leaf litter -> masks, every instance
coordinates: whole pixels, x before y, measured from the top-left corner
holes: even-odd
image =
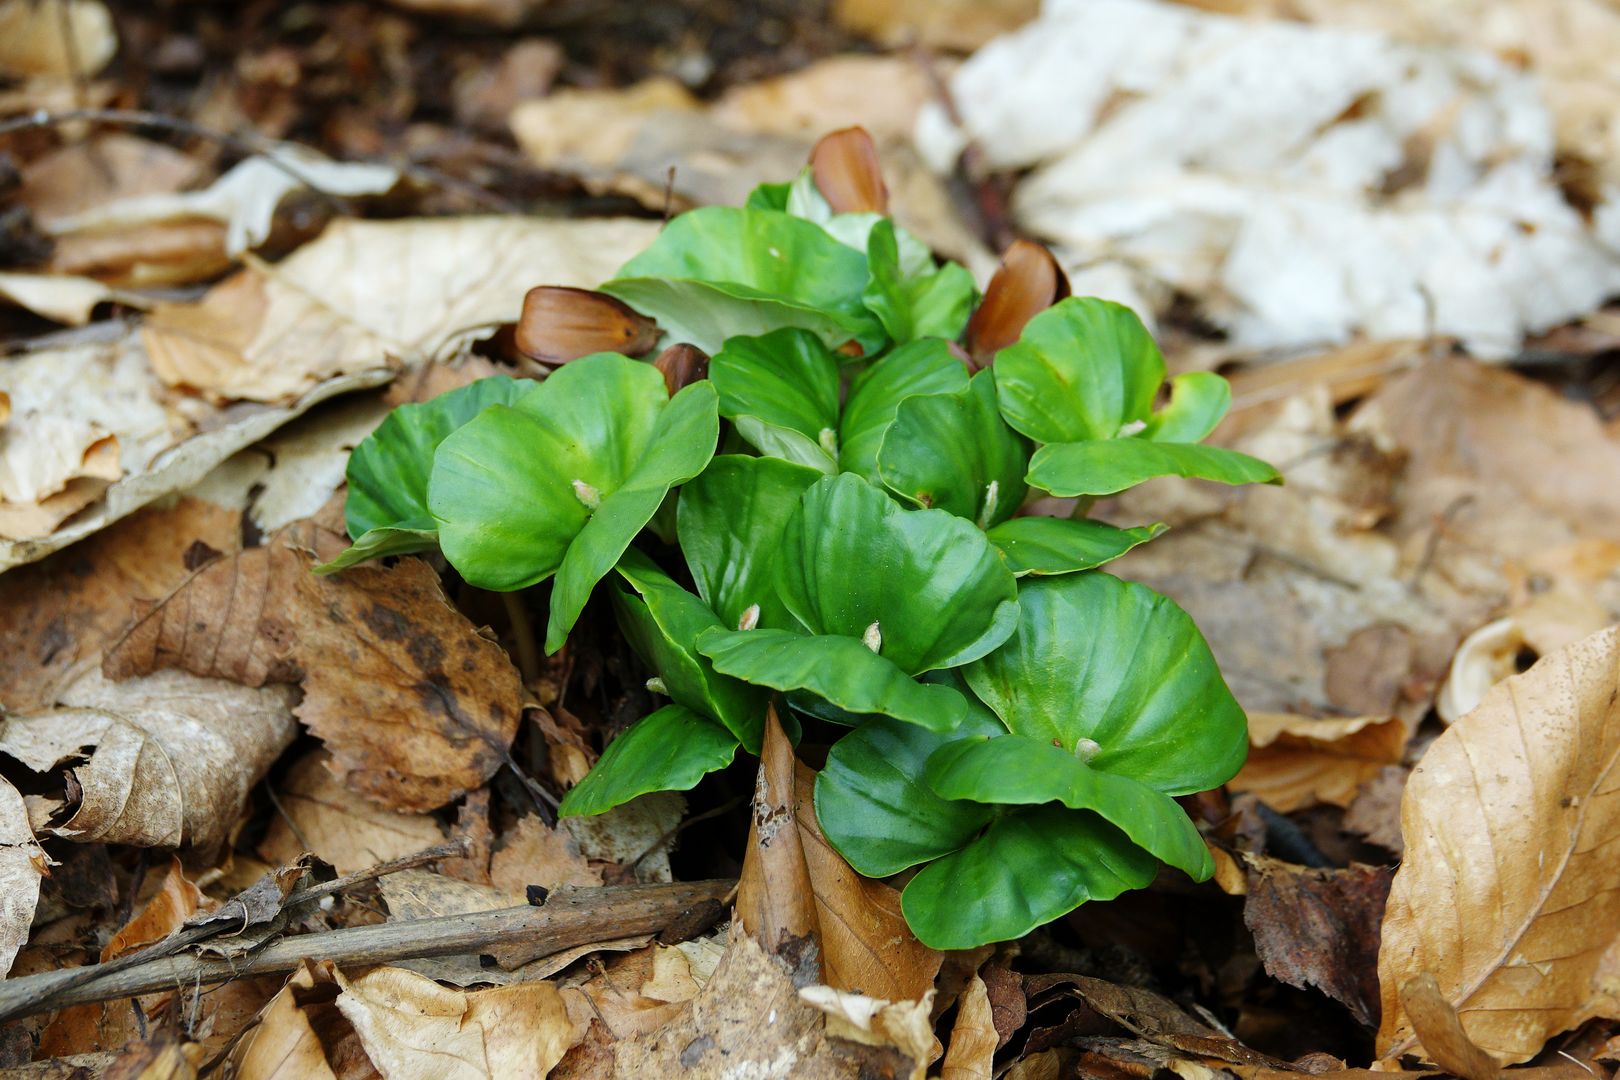
[[[373,965],[307,958],[280,973],[72,1005],[0,1027],[2,1066],[144,1076],[868,1075],[1277,1077],[1292,1072],[1496,1077],[1503,1070],[1606,1076],[1620,1059],[1609,810],[1620,585],[1620,401],[1607,380],[1616,155],[1607,69],[1620,28],[1598,0],[1420,10],[1390,2],[1064,5],[836,4],[837,31],[788,20],[796,57],[558,38],[527,26],[512,43],[427,31],[484,16],[465,4],[362,18],[340,4],[317,49],[295,36],[241,51],[193,17],[74,2],[0,5],[6,111],[107,102],[135,33],[175,34],[165,72],[233,71],[192,114],[315,143],[237,147],[145,129],[0,136],[21,177],[0,186],[37,229],[0,279],[12,303],[80,330],[47,335],[18,308],[0,311],[14,351],[0,365],[0,954],[14,977],[133,957],[212,917],[213,949],[240,955],[322,931],[421,923],[668,880],[741,878],[735,900],[684,909],[662,934],[612,935],[558,951],[519,941]],[[856,876],[821,837],[810,792],[819,752],[773,732],[758,779],[734,768],[688,798],[650,798],[604,818],[554,820],[554,802],[645,704],[644,669],[586,614],[577,646],[538,657],[530,611],[464,585],[431,559],[407,558],[322,579],[305,571],[342,539],[329,508],[349,451],[398,400],[420,400],[485,373],[543,374],[509,339],[530,285],[596,286],[655,235],[659,216],[793,176],[819,134],[856,122],[874,130],[898,218],[986,279],[1013,225],[1054,241],[1077,290],[1133,298],[1169,332],[1172,370],[1231,370],[1238,405],[1215,441],[1283,464],[1288,486],[1220,493],[1167,479],[1097,505],[1106,520],[1173,527],[1117,564],[1194,614],[1250,718],[1250,762],[1226,791],[1190,797],[1217,862],[1216,885],[1157,884],[1012,943],[941,955],[908,935],[896,886]],[[425,78],[427,52],[461,73],[503,65],[477,106],[512,126],[379,123],[424,107],[375,80],[328,126],[298,122],[331,95],[333,55]],[[1209,91],[1226,152],[1192,153],[1186,109],[1229,64],[1318,81],[1311,96]],[[463,847],[289,911],[286,890],[412,860],[452,839]],[[497,211],[471,188],[550,209],[629,211],[574,221]],[[840,56],[846,34],[944,50]],[[254,882],[274,884],[267,922],[246,926]],[[443,187],[377,149],[469,179]],[[1297,242],[1352,229],[1369,243]]]

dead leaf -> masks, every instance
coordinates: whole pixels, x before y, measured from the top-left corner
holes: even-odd
[[[298,760],[277,787],[279,808],[258,851],[265,860],[278,866],[294,860],[305,851],[313,852],[343,874],[355,873],[380,863],[415,853],[443,842],[444,833],[431,816],[397,813],[378,807],[338,780],[327,766],[329,755],[319,750]]]
[[[969,52],[1033,19],[1039,11],[1038,0],[836,0],[832,15],[837,24],[854,33],[874,39],[889,47],[903,47],[918,44],[962,52]]]
[[[768,713],[747,845],[735,907],[743,927],[774,954],[795,940],[811,936],[817,924],[813,889],[800,835],[795,823],[798,795],[795,787],[796,757],[773,709]]]
[[[1346,831],[1359,834],[1367,840],[1399,856],[1405,851],[1400,829],[1400,807],[1409,772],[1405,767],[1386,766],[1364,783],[1343,819],[1343,826]]]
[[[172,1037],[162,1037],[131,1049],[110,1065],[104,1075],[104,1080],[196,1080],[198,1069],[206,1058],[202,1044],[178,1041]]]
[[[339,1080],[328,1062],[325,1050],[308,1013],[296,1000],[297,991],[311,989],[317,984],[311,968],[307,965],[296,971],[264,1009],[259,1021],[231,1051],[230,1059],[236,1078],[249,1080]]]
[[[1248,878],[1243,921],[1254,936],[1256,952],[1270,976],[1298,988],[1314,987],[1346,1006],[1358,1021],[1370,1028],[1377,1027],[1379,1003],[1377,969],[1380,925],[1391,878],[1390,869],[1356,865],[1345,869],[1311,870],[1261,856],[1245,856]]]
[[[914,1063],[910,1080],[924,1080],[926,1064],[938,1056],[939,1047],[929,1018],[934,995],[931,989],[920,1000],[892,1002],[825,986],[810,986],[799,989],[799,997],[827,1015],[826,1031],[829,1036],[879,1048],[897,1048]]]
[[[1251,791],[1273,808],[1284,813],[1323,803],[1349,807],[1360,787],[1387,765],[1399,764],[1408,739],[1407,726],[1398,718],[1363,717],[1321,719],[1270,713],[1250,713],[1249,722],[1251,750],[1246,764],[1229,785],[1233,791]]]
[[[208,853],[221,843],[235,823],[250,790],[297,734],[285,688],[252,689],[178,672],[164,672],[116,685],[93,669],[61,693],[58,710],[7,717],[0,728],[0,749],[39,774],[51,774],[66,767],[78,794],[69,819],[49,831],[70,840],[171,848],[186,845]]]
[[[335,1003],[354,1028],[373,1063],[390,1080],[465,1078],[479,1080],[508,1075],[545,1075],[584,1033],[584,1026],[570,1018],[561,992],[551,983],[534,982],[473,992],[446,989],[420,974],[382,966],[351,981],[338,971],[334,976],[342,990]]]
[[[49,230],[56,219],[83,212],[120,198],[177,191],[196,181],[205,168],[198,159],[165,144],[119,131],[101,131],[81,140],[70,141],[27,162],[20,171],[21,184],[15,198],[27,207],[42,227]]]
[[[105,67],[119,47],[111,13],[100,0],[5,0],[0,5],[0,72],[10,77],[47,76],[80,78],[93,75]]]
[[[140,307],[148,306],[144,298],[117,291],[92,278],[66,275],[0,272],[0,297],[35,313],[62,323],[78,326],[89,323],[93,311],[98,304],[115,300]]]
[[[1435,704],[1442,722],[1449,724],[1476,708],[1491,686],[1520,670],[1520,655],[1526,651],[1542,654],[1553,652],[1607,626],[1611,620],[1609,614],[1589,596],[1562,591],[1539,592],[1524,607],[1473,632],[1459,646]]]
[[[991,1004],[985,982],[976,974],[958,1001],[958,1011],[940,1073],[940,1080],[990,1080],[993,1068],[993,1056],[999,1044],[999,1037],[993,1020]]]
[[[53,274],[84,276],[127,289],[141,289],[206,282],[229,269],[234,261],[225,253],[225,227],[209,221],[183,220],[169,223],[133,226],[109,231],[72,233],[55,240],[48,268]]]
[[[620,219],[571,220],[491,217],[376,222],[341,220],[281,263],[248,268],[213,289],[200,303],[160,305],[142,330],[155,372],[167,383],[215,400],[289,401],[333,376],[378,369],[393,361],[411,366],[459,352],[465,345],[518,318],[524,292],[536,283],[594,287],[651,241],[657,223]]]
[[[35,839],[22,797],[8,781],[0,778],[0,978],[9,972],[19,950],[28,938],[39,896],[41,880],[47,864],[47,858]]]
[[[1455,1008],[1444,997],[1434,975],[1423,973],[1410,979],[1400,987],[1399,998],[1403,1008],[1427,1054],[1444,1070],[1466,1080],[1497,1080],[1503,1073],[1499,1063],[1476,1045],[1464,1031]]]
[[[1418,974],[1432,973],[1470,1040],[1500,1060],[1519,1062],[1539,1052],[1549,1036],[1620,1007],[1603,965],[1620,925],[1620,893],[1613,888],[1615,839],[1620,835],[1620,706],[1620,630],[1611,628],[1552,655],[1490,690],[1478,708],[1454,724],[1430,746],[1408,783],[1401,813],[1406,855],[1394,880],[1382,929],[1378,971],[1384,1000],[1378,1051],[1388,1057],[1414,1050],[1419,1038],[1399,999],[1399,990]]]
[[[685,813],[686,801],[678,792],[654,792],[634,799],[603,814],[565,818],[561,824],[573,837],[587,860],[620,865],[627,871],[631,880],[642,882],[668,882],[673,880],[668,856],[676,838],[676,831]]]
[[[231,551],[240,540],[239,514],[199,499],[183,498],[166,507],[148,507],[66,551],[0,576],[0,607],[8,616],[0,625],[0,684],[4,707],[13,712],[34,712],[54,704],[58,690],[76,676],[76,669],[97,661],[102,652],[122,634],[135,599],[163,596],[182,582],[196,567],[188,564],[188,553]]]
[[[588,865],[574,836],[564,828],[553,828],[533,814],[522,818],[504,834],[502,845],[491,858],[490,877],[494,886],[521,901],[531,884],[549,890],[564,886],[596,887],[603,884],[602,872]]]

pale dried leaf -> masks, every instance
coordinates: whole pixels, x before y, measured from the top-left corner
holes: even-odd
[[[18,951],[27,940],[39,896],[40,884],[46,864],[46,856],[35,839],[23,799],[9,782],[0,777],[0,978],[9,972]]]
[[[522,892],[515,894],[503,889],[461,880],[422,869],[408,869],[387,875],[380,880],[380,888],[391,919],[396,921],[457,915],[493,910],[527,902]]]
[[[328,756],[319,750],[298,760],[277,788],[280,811],[271,818],[269,830],[259,846],[259,855],[272,864],[285,864],[308,850],[334,866],[341,874],[355,873],[382,862],[410,855],[443,842],[443,832],[432,816],[393,812],[374,805],[338,780],[327,766]]]
[[[1423,973],[1410,979],[1400,987],[1399,997],[1403,1007],[1429,1057],[1444,1070],[1466,1080],[1496,1080],[1503,1073],[1500,1064],[1471,1040],[1463,1029],[1456,1010],[1444,997],[1434,975]]]
[[[667,882],[673,880],[668,856],[675,840],[675,832],[685,814],[686,800],[677,792],[655,792],[630,801],[605,813],[586,817],[576,816],[563,819],[560,825],[572,835],[585,859],[622,865],[630,869],[637,882]]]
[[[41,227],[49,231],[57,218],[96,208],[115,199],[176,191],[194,182],[204,170],[203,162],[168,145],[110,129],[63,145],[27,162],[21,169],[17,201],[28,208]]]
[[[1620,1003],[1602,968],[1605,951],[1615,948],[1620,911],[1613,858],[1620,827],[1620,629],[1611,628],[1543,659],[1526,673],[1494,686],[1477,709],[1454,724],[1430,746],[1408,784],[1401,814],[1406,855],[1395,877],[1383,925],[1379,964],[1384,1009],[1377,1047],[1386,1057],[1413,1050],[1419,1039],[1399,999],[1399,989],[1418,974],[1432,973],[1471,1041],[1499,1059],[1517,1063],[1539,1052],[1549,1037],[1596,1015],[1612,1015]]]
[[[1037,0],[838,0],[833,9],[833,19],[847,30],[897,48],[921,44],[941,49],[969,52],[1033,19],[1040,9]]]
[[[940,1080],[991,1080],[993,1066],[993,1056],[998,1046],[999,1036],[993,1021],[991,1005],[985,983],[975,974],[959,1000],[957,1017],[952,1029],[946,1054],[941,1066]]]
[[[147,306],[147,300],[114,290],[103,283],[88,277],[10,272],[0,272],[0,297],[37,314],[61,323],[77,326],[88,323],[97,304],[115,300],[140,307]]]
[[[932,989],[921,1000],[893,1002],[835,989],[828,986],[809,986],[798,991],[800,999],[813,1005],[827,1015],[827,1035],[871,1046],[898,1049],[915,1064],[910,1074],[912,1080],[923,1080],[927,1063],[937,1057],[939,1048],[933,1034],[930,1013],[933,1001]]]
[[[164,672],[116,685],[93,669],[60,694],[61,709],[6,718],[0,732],[0,749],[42,775],[68,766],[82,792],[72,816],[52,832],[72,840],[160,847],[194,846],[207,852],[223,841],[242,809],[250,790],[297,734],[290,708],[291,694],[284,688],[252,689],[178,672]],[[83,748],[91,748],[87,760],[77,765]]]
[[[98,73],[111,60],[119,44],[111,14],[101,0],[5,0],[0,3],[0,73],[8,77],[47,76],[81,78]]]
[[[232,1051],[230,1057],[235,1077],[244,1080],[339,1080],[327,1060],[322,1042],[311,1025],[309,1015],[294,1000],[295,990],[312,988],[316,982],[306,966],[296,972],[268,1004],[258,1023]]]
[[[370,1058],[389,1080],[489,1080],[496,1077],[522,1075],[544,1076],[585,1032],[569,1016],[562,994],[554,984],[535,982],[474,992],[447,989],[414,972],[384,966],[351,981],[338,972],[336,978],[342,989],[336,1005],[353,1025]]]
[[[1387,765],[1399,764],[1408,739],[1407,726],[1398,718],[1363,717],[1322,719],[1271,713],[1250,713],[1249,720],[1251,751],[1245,766],[1229,784],[1233,791],[1251,791],[1280,813],[1323,803],[1348,807],[1361,786]]]
[[[586,887],[600,886],[604,883],[601,870],[590,867],[582,853],[578,840],[565,828],[553,828],[533,814],[522,818],[504,834],[502,845],[491,857],[490,874],[493,885],[507,894],[522,899],[531,884],[548,890],[567,885]]]

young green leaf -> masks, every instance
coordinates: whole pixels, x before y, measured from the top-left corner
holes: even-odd
[[[1116,828],[1093,813],[1049,805],[1015,809],[997,817],[983,834],[962,848],[929,864],[917,873],[902,893],[902,910],[911,929],[925,945],[938,949],[965,949],[1019,937],[1091,900],[1106,900],[1149,884],[1157,874],[1158,862]]]
[[[995,356],[994,369],[1002,413],[1012,427],[1040,443],[1112,439],[1130,424],[1147,421],[1166,370],[1162,353],[1138,317],[1129,307],[1095,298],[1069,297],[1029,319],[1018,342],[1001,349]]]
[[[981,707],[970,710],[959,730],[943,733],[881,717],[869,720],[835,743],[815,784],[815,810],[823,832],[835,849],[859,872],[870,877],[885,877],[965,846],[993,816],[993,810],[976,802],[947,800],[936,794],[923,780],[928,759],[937,749],[967,736],[1006,733],[997,720]]]
[[[448,436],[492,404],[509,404],[535,387],[534,382],[493,375],[440,395],[429,401],[398,406],[351,454],[346,470],[348,493],[345,508],[345,525],[354,544],[329,563],[315,568],[317,573],[329,573],[371,558],[431,549],[438,544],[438,527],[427,506],[428,483],[435,449]]]
[[[953,262],[938,268],[930,257],[925,268],[911,273],[902,266],[902,254],[892,220],[877,220],[868,233],[866,249],[870,278],[863,292],[864,304],[880,320],[889,337],[899,344],[930,336],[953,340],[960,335],[969,318],[977,295],[971,276],[965,268]]]
[[[1209,435],[1225,415],[1231,405],[1231,388],[1226,379],[1212,372],[1195,371],[1175,376],[1170,381],[1170,401],[1148,420],[1141,436],[1152,441],[1168,443],[1197,443]]]
[[[1152,539],[1166,531],[1166,526],[1159,524],[1124,529],[1087,519],[1063,519],[1030,515],[1006,521],[987,530],[987,538],[1000,549],[1015,576],[1065,574],[1095,568],[1121,556],[1136,546]]]
[[[1189,443],[1155,442],[1142,438],[1121,438],[1050,444],[1035,451],[1026,478],[1030,485],[1058,496],[1097,496],[1113,494],[1150,479],[1174,475],[1235,485],[1253,483],[1282,483],[1281,475],[1275,467],[1256,458],[1232,450]]]
[[[720,414],[728,419],[753,418],[758,424],[737,423],[739,432],[762,452],[790,460],[800,460],[802,454],[791,451],[782,454],[780,444],[761,438],[761,431],[784,430],[799,434],[810,447],[814,447],[828,467],[822,471],[835,471],[840,376],[838,360],[817,336],[803,329],[785,328],[763,336],[731,338],[711,360],[709,376],[719,396]]]
[[[786,522],[797,510],[803,493],[820,477],[815,471],[777,459],[724,455],[715,457],[702,474],[681,488],[677,509],[677,536],[699,595],[727,628],[737,629],[752,607],[754,623],[761,627],[785,629],[795,625],[777,597],[770,576]]]
[[[680,705],[725,725],[750,753],[759,753],[767,695],[759,688],[716,673],[708,659],[696,651],[696,640],[704,631],[723,624],[713,611],[698,597],[681,588],[645,555],[633,548],[625,552],[615,568],[634,592],[615,595],[615,607],[627,638],[663,681],[665,693]]]
[[[1171,796],[1215,788],[1235,775],[1247,755],[1247,726],[1244,714],[1226,686],[1214,658],[1190,617],[1172,602],[1145,587],[1097,571],[1023,580],[1018,628],[1001,648],[963,669],[968,684],[1014,733],[1057,745],[1072,754],[1089,739],[1090,766],[1132,778]]]
[[[877,456],[884,435],[901,401],[915,395],[954,393],[965,389],[970,381],[965,365],[951,352],[949,344],[942,339],[928,337],[897,348],[883,356],[853,380],[839,426],[839,467],[844,470],[878,483]]]
[[[515,406],[491,406],[442,442],[436,452],[428,489],[428,505],[440,525],[440,542],[447,559],[475,586],[499,590],[518,589],[556,574],[546,648],[559,649],[591,590],[657,510],[669,488],[700,473],[712,455],[719,431],[715,390],[706,382],[695,383],[670,399],[657,369],[615,354],[600,354],[569,363],[517,400]]]
[[[878,472],[884,484],[899,496],[922,507],[940,508],[986,528],[1010,518],[1021,504],[1027,489],[1024,478],[1031,448],[1029,441],[1010,429],[998,412],[993,375],[982,373],[972,378],[969,387],[953,394],[912,396],[901,401],[878,452]]]
[[[612,741],[589,773],[565,795],[557,811],[561,817],[597,815],[651,792],[690,789],[706,774],[728,766],[733,759],[738,742],[724,727],[675,703],[664,707],[642,719]]]
[[[790,613],[810,633],[874,640],[871,649],[909,674],[961,665],[990,651],[1007,638],[1017,620],[1016,582],[982,532],[970,522],[940,510],[907,511],[874,486],[855,475],[822,478],[808,490],[784,530],[774,578],[777,593]]]
[[[1071,809],[1094,811],[1125,833],[1133,842],[1157,858],[1199,880],[1206,880],[1215,870],[1209,851],[1188,816],[1171,797],[1128,777],[1093,768],[1074,753],[1048,742],[1018,734],[997,738],[961,739],[943,746],[928,759],[925,777],[928,785],[939,798],[1002,805],[1039,805],[1056,801]]]
[[[897,665],[873,652],[860,638],[835,635],[812,636],[780,630],[760,629],[737,631],[717,629],[704,632],[698,639],[698,650],[711,659],[717,671],[754,684],[784,691],[805,690],[854,716],[885,716],[940,732],[954,730],[968,711],[964,696],[949,686],[915,681]]]
[[[624,264],[617,277],[600,288],[656,321],[671,340],[690,343],[713,355],[730,336],[759,336],[789,325],[811,330],[832,348],[854,339],[870,349],[882,343],[882,326],[862,307],[861,296],[867,280],[866,259],[814,224],[778,210],[705,207],[671,220],[651,247]]]

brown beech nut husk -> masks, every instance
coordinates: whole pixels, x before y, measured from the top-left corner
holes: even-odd
[[[989,366],[999,350],[1017,341],[1025,325],[1037,314],[1071,294],[1066,273],[1046,246],[1030,240],[1018,240],[1008,248],[989,284],[983,299],[969,321],[965,337],[966,346],[976,370]]]
[[[810,165],[815,185],[835,213],[862,212],[887,213],[888,193],[882,175],[878,153],[871,137],[864,128],[856,126],[829,133],[817,142],[810,155]]]
[[[555,286],[541,286],[530,289],[524,298],[522,312],[515,329],[514,341],[519,351],[532,359],[554,366],[595,353],[609,351],[631,356],[642,356],[656,346],[660,333],[655,323],[612,296],[586,289]]]
[[[683,343],[670,346],[662,351],[654,361],[654,366],[663,374],[668,392],[672,398],[683,387],[707,377],[710,357],[706,353],[692,345]]]

